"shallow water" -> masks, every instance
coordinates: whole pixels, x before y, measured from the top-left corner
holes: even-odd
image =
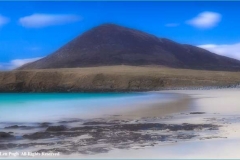
[[[161,94],[154,92],[149,92],[145,93],[53,93],[49,94],[37,93],[5,93],[0,94],[0,123],[7,122],[9,123],[12,122],[16,123],[17,122],[21,123],[26,122],[36,122],[49,121],[60,120],[66,118],[85,118],[96,117],[101,115],[113,113],[118,110],[123,110],[132,106],[137,106],[143,102],[153,101],[157,100],[160,101],[164,101],[173,97],[175,95],[167,94]]]

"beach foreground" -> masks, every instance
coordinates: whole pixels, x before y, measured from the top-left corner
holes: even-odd
[[[96,156],[86,156],[93,158],[106,158],[110,157],[127,158],[234,158],[239,159],[238,147],[240,144],[240,103],[239,99],[240,91],[239,89],[224,89],[222,90],[196,90],[174,91],[169,91],[166,93],[174,93],[185,94],[191,97],[193,101],[188,111],[191,112],[180,113],[171,115],[174,117],[167,120],[167,123],[178,123],[203,124],[205,123],[218,125],[219,127],[217,131],[213,136],[209,131],[205,130],[202,136],[185,141],[179,141],[175,143],[162,144],[157,146],[139,150],[115,150],[107,154],[103,154]],[[192,131],[196,134],[199,134],[199,132],[195,130]]]
[[[49,158],[62,158],[66,157],[79,158],[179,158],[239,158],[238,149],[240,137],[240,102],[238,98],[240,91],[239,89],[221,89],[216,90],[190,90],[172,91],[150,92],[162,95],[172,95],[164,100],[151,99],[147,102],[142,102],[131,108],[126,107],[120,110],[96,117],[80,119],[76,117],[59,121],[40,122],[33,125],[7,124],[3,130],[5,135],[1,132],[1,139],[0,149],[2,153],[8,152],[19,153],[19,155],[1,155],[1,157],[13,157],[24,158],[28,157]],[[25,152],[30,155],[20,155]]]

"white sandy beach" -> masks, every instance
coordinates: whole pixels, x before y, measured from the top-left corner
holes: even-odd
[[[160,145],[143,149],[119,150],[113,150],[108,153],[104,153],[95,155],[89,155],[80,157],[83,158],[236,158],[240,158],[239,150],[240,140],[240,89],[219,89],[215,90],[192,90],[170,91],[162,91],[162,93],[177,93],[189,95],[194,101],[191,105],[190,110],[200,112],[207,112],[204,114],[199,114],[188,116],[183,116],[178,119],[169,120],[175,123],[202,123],[210,120],[221,123],[222,127],[220,128],[220,132],[215,136],[226,137],[224,138],[219,138],[178,142],[177,143]]]

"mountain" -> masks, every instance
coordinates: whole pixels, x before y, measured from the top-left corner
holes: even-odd
[[[208,70],[217,70],[240,71],[240,61],[215,54],[203,49],[190,45],[180,44],[165,38],[159,38],[153,35],[136,30],[112,24],[103,24],[88,31],[77,37],[53,53],[41,59],[23,66],[18,69],[37,69],[60,68],[69,68],[82,67],[99,66],[122,65],[130,65],[134,66],[149,65],[158,65],[176,68],[184,68]]]

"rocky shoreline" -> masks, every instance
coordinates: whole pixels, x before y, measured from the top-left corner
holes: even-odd
[[[206,114],[201,112],[191,112],[189,113],[183,113],[172,116],[158,117],[144,117],[137,119],[121,119],[121,115],[115,115],[107,118],[85,119],[74,119],[55,122],[44,122],[29,126],[25,125],[14,125],[6,126],[0,134],[0,151],[8,150],[26,150],[34,152],[60,153],[61,155],[78,154],[91,154],[106,153],[115,149],[138,149],[155,146],[160,144],[173,143],[177,143],[182,141],[195,140],[203,140],[215,138],[227,138],[225,137],[218,136],[219,129],[223,125],[219,123],[213,123],[208,120],[206,123],[193,124],[189,123],[172,123],[171,120],[175,119],[179,116],[193,116]],[[208,133],[206,137],[206,132]]]

